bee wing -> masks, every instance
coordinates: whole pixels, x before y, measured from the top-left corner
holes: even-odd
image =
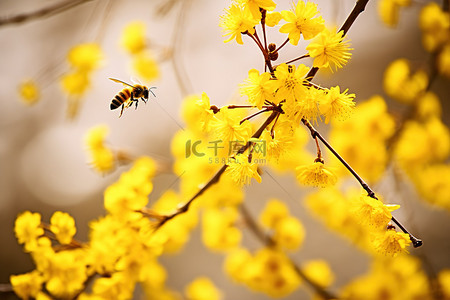
[[[133,84],[138,84],[142,85],[143,84],[139,81],[140,80],[134,77],[131,77],[130,80]]]
[[[133,86],[127,83],[126,83],[123,81],[116,79],[112,78],[108,78],[111,80],[118,83],[123,83],[121,84],[126,85],[132,87],[133,87]]]

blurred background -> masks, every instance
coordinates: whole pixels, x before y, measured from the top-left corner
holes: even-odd
[[[70,213],[76,219],[78,240],[87,240],[88,222],[104,214],[103,203],[103,190],[118,178],[125,167],[120,167],[111,174],[102,176],[90,169],[83,139],[85,132],[94,125],[105,124],[111,129],[107,140],[113,147],[123,149],[137,156],[148,155],[167,164],[171,164],[170,143],[173,134],[184,125],[179,113],[182,101],[187,94],[206,92],[214,105],[243,101],[238,96],[238,84],[242,82],[251,68],[263,70],[262,56],[254,43],[244,37],[244,46],[232,42],[224,44],[219,19],[231,1],[183,0],[123,1],[91,0],[51,16],[0,26],[0,229],[0,283],[7,283],[11,274],[23,273],[33,269],[32,261],[15,239],[13,228],[16,215],[25,210],[40,212],[46,222],[54,211],[61,210]],[[426,68],[430,55],[422,48],[418,17],[422,3],[403,9],[397,29],[389,29],[382,24],[377,14],[377,0],[371,0],[363,14],[358,17],[348,34],[354,49],[352,58],[345,68],[332,74],[319,73],[314,82],[324,86],[339,85],[356,94],[356,104],[376,94],[383,95],[382,85],[383,71],[392,60],[402,57],[409,59],[414,68]],[[271,196],[283,199],[304,224],[307,232],[304,247],[292,257],[299,262],[318,258],[327,260],[337,278],[330,290],[337,290],[351,279],[367,270],[368,257],[354,248],[349,242],[330,231],[307,211],[302,201],[308,190],[298,187],[293,176],[264,173],[262,185],[255,183],[246,188],[246,202],[256,216]],[[435,271],[450,267],[450,221],[448,212],[433,207],[420,200],[412,186],[405,184],[401,199],[397,199],[389,179],[374,188],[391,201],[403,205],[395,216],[425,242],[422,248],[412,250],[410,254],[425,257]],[[117,111],[109,111],[110,100],[122,87],[107,78],[112,77],[127,81],[136,75],[130,66],[131,58],[118,44],[123,27],[133,21],[141,21],[146,24],[149,41],[153,45],[160,70],[159,78],[145,84],[157,87],[157,96],[135,110],[127,110],[119,120]],[[201,243],[200,232],[196,229],[182,254],[162,257],[162,261],[169,273],[168,286],[179,291],[197,276],[209,276],[224,293],[226,299],[266,299],[265,295],[252,292],[245,287],[233,284],[222,270],[223,255],[210,253]],[[91,86],[84,96],[78,116],[71,121],[66,118],[68,96],[62,91],[59,77],[70,68],[65,55],[76,44],[98,42],[105,56],[102,66],[93,73]],[[354,6],[354,0],[315,0],[327,24],[340,26]],[[0,17],[29,13],[60,2],[50,1],[1,0]],[[41,88],[40,101],[29,108],[20,101],[18,85],[26,79],[34,79]],[[445,123],[449,125],[449,83],[439,77],[432,86],[442,101]],[[156,177],[150,201],[158,198],[177,178],[168,172]],[[299,56],[298,49],[287,44],[280,59]],[[244,242],[251,250],[259,247],[258,239],[246,233]],[[311,293],[305,286],[287,298],[302,299]],[[389,111],[400,115],[405,107],[389,101]],[[281,44],[285,37],[273,32],[268,40]],[[292,1],[278,1],[277,10],[288,9]],[[326,133],[328,127],[323,125],[318,128]]]

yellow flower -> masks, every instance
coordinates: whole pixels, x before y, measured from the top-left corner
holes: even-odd
[[[72,67],[76,69],[80,72],[80,71],[85,72],[93,70],[99,67],[100,62],[103,58],[103,54],[101,49],[99,45],[94,43],[89,43],[85,44],[81,44],[74,47],[69,51],[67,58]]]
[[[275,228],[275,232],[273,238],[277,246],[289,250],[297,250],[303,242],[305,237],[305,230],[301,222],[297,218],[290,216],[283,218],[276,223]]]
[[[140,52],[146,48],[146,30],[144,22],[139,21],[135,21],[130,23],[126,25],[122,32],[120,43],[125,50],[131,54],[136,54]]]
[[[184,120],[188,123],[189,127],[198,131],[199,127],[201,132],[207,132],[210,126],[210,122],[214,116],[214,112],[211,108],[210,99],[204,91],[200,97],[196,96],[192,96],[185,99],[182,111]]]
[[[248,77],[244,84],[241,85],[240,91],[242,95],[247,95],[250,103],[258,107],[258,109],[262,109],[263,104],[266,100],[271,101],[273,100],[275,91],[278,86],[278,80],[271,80],[271,74],[267,72],[261,74],[255,69],[253,69],[248,72]]]
[[[274,229],[276,225],[281,220],[289,216],[289,210],[285,203],[277,199],[270,199],[265,206],[259,217],[262,224],[270,229]]]
[[[36,270],[29,273],[22,274],[18,275],[11,275],[10,280],[12,287],[17,296],[18,296],[22,299],[36,298],[41,290],[44,280],[38,271]]]
[[[90,86],[90,80],[87,72],[81,71],[76,71],[74,72],[68,73],[62,76],[61,81],[62,87],[65,92],[70,95],[76,96],[80,96],[83,95]]]
[[[302,184],[310,186],[325,187],[333,185],[337,183],[337,177],[332,170],[324,165],[324,163],[317,161],[310,165],[300,166],[296,168],[297,176],[297,181]]]
[[[437,66],[439,73],[447,77],[448,78],[450,78],[450,42],[447,42],[440,52],[439,53],[437,60]]]
[[[214,117],[211,121],[211,130],[215,137],[217,137],[222,143],[237,142],[245,144],[251,136],[252,132],[252,128],[250,122],[247,120],[240,124],[240,116],[238,111],[236,110],[226,108],[222,108],[219,112],[214,115]]]
[[[401,253],[408,253],[407,247],[410,245],[411,241],[408,234],[397,232],[393,229],[388,229],[382,234],[376,237],[374,241],[374,246],[378,253],[395,257]]]
[[[440,285],[440,287],[444,297],[446,298],[450,298],[450,269],[446,268],[446,269],[441,270],[438,275],[438,281]]]
[[[328,68],[331,70],[343,67],[351,57],[350,48],[349,41],[347,40],[344,41],[344,33],[345,32],[341,31],[337,33],[331,30],[325,29],[320,33],[315,41],[309,44],[306,48],[308,51],[310,56],[314,58],[313,66],[320,68]]]
[[[228,42],[236,38],[237,43],[243,44],[243,42],[241,34],[248,31],[251,35],[255,32],[254,28],[260,21],[254,18],[251,13],[249,9],[245,9],[240,5],[232,4],[230,8],[225,11],[225,15],[222,15],[220,25],[225,32],[224,36],[231,36],[223,42]]]
[[[125,220],[130,219],[136,219],[139,215],[136,211],[141,209],[148,204],[148,200],[147,196],[142,195],[138,193],[133,189],[129,188],[128,186],[124,186],[119,183],[115,183],[107,188],[104,193],[104,205],[106,210],[111,214],[121,218]]]
[[[37,242],[38,238],[44,234],[44,230],[41,225],[41,215],[38,213],[33,213],[26,211],[18,216],[15,222],[14,231],[19,243],[21,244],[25,244],[25,249],[30,252],[34,250],[38,246]]]
[[[284,63],[277,67],[274,73],[278,83],[279,88],[276,94],[276,102],[278,103],[285,100],[291,103],[296,100],[300,100],[306,93],[306,87],[302,84],[305,82],[304,77],[308,72],[309,68],[302,64],[297,67],[293,65],[288,65]]]
[[[281,13],[283,18],[287,23],[280,28],[280,32],[284,33],[288,33],[289,39],[292,45],[297,45],[302,34],[305,40],[312,39],[324,29],[324,20],[321,16],[317,16],[319,13],[317,9],[317,4],[310,2],[304,2],[303,0],[299,0],[295,8],[294,12],[290,11],[282,11]]]
[[[234,208],[230,207],[222,210],[216,209],[208,209],[203,212],[202,241],[205,245],[212,250],[221,251],[226,251],[237,247],[242,239],[242,233],[235,225],[239,216],[238,211]]]
[[[383,83],[384,89],[389,96],[403,103],[411,103],[420,95],[424,92],[428,84],[428,77],[424,71],[420,70],[411,75],[409,63],[406,59],[397,59],[390,64],[385,71]]]
[[[318,260],[311,260],[306,263],[302,268],[306,276],[315,283],[320,286],[325,288],[329,286],[333,283],[334,279],[334,275],[327,262],[324,260],[316,259]]]
[[[222,299],[222,295],[221,291],[217,288],[209,278],[205,277],[198,277],[185,288],[185,294],[187,300],[218,300]]]
[[[444,11],[436,2],[431,2],[422,8],[419,18],[419,24],[422,31],[423,32],[422,41],[426,50],[430,52],[434,52],[446,42],[449,40],[450,30],[450,15],[448,11]]]
[[[259,184],[262,180],[257,170],[258,166],[257,163],[249,162],[247,156],[242,154],[238,154],[235,158],[231,160],[225,172],[240,186],[247,185],[245,184],[250,184],[251,178],[255,178]]]
[[[19,91],[21,98],[24,103],[28,105],[32,105],[36,103],[39,100],[40,96],[40,90],[35,81],[31,80],[27,80],[27,81],[22,82],[19,87]]]
[[[266,15],[266,19],[265,21],[267,26],[272,27],[278,25],[278,24],[282,18],[282,16],[280,12],[274,12],[270,13],[267,13]]]
[[[269,11],[271,11],[275,9],[276,5],[273,1],[274,0],[238,0],[240,4],[241,4],[245,7],[243,8],[250,10],[251,13],[254,19],[258,20],[261,19],[261,15],[260,8]]]
[[[442,109],[440,101],[437,95],[430,91],[428,91],[423,94],[417,99],[416,107],[416,111],[417,117],[421,120],[425,121],[435,117],[440,118],[442,113]]]
[[[378,13],[381,19],[387,26],[392,27],[396,26],[398,23],[400,7],[405,7],[410,5],[411,4],[411,0],[380,0],[378,3]]]
[[[114,152],[105,145],[105,138],[108,133],[108,128],[104,125],[99,125],[92,128],[86,133],[85,138],[85,142],[88,148],[88,153],[91,158],[91,164],[95,170],[103,174],[112,171],[115,167],[115,157]]]
[[[401,206],[397,205],[384,205],[381,201],[366,195],[361,195],[358,200],[353,201],[353,206],[352,211],[359,222],[367,226],[373,227],[373,229],[384,229],[392,218],[391,211],[398,209]]]
[[[137,75],[147,81],[151,81],[157,79],[160,75],[159,67],[157,63],[149,51],[143,51],[133,56],[132,61],[132,66],[133,70],[137,73]]]
[[[50,229],[55,235],[58,240],[61,244],[69,244],[72,240],[72,239],[76,232],[75,222],[73,218],[68,214],[63,212],[57,211],[52,216],[50,220]]]
[[[336,86],[329,89],[325,97],[322,97],[319,103],[319,109],[321,113],[325,116],[325,123],[328,124],[332,118],[338,120],[342,121],[348,118],[352,111],[355,106],[354,100],[355,94],[347,94],[348,89],[341,93],[340,91],[340,87]]]

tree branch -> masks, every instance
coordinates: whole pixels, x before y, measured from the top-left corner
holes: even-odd
[[[93,1],[91,0],[67,0],[41,9],[33,12],[27,13],[18,14],[14,16],[6,16],[0,17],[0,26],[12,24],[22,23],[33,20],[50,16],[63,12],[86,2]]]

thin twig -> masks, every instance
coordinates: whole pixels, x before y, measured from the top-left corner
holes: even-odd
[[[373,198],[378,200],[378,199],[373,191],[369,186],[359,175],[337,152],[326,140],[312,125],[310,122],[305,119],[301,119],[304,124],[310,131],[313,138],[318,138],[333,154],[350,172],[356,179],[367,193],[369,197]],[[413,244],[414,248],[420,247],[422,245],[422,241],[411,234],[393,215],[392,220],[402,231],[410,236],[410,239]]]
[[[18,14],[14,16],[4,16],[0,18],[0,26],[18,23],[22,23],[36,19],[42,18],[54,15],[63,12],[86,2],[93,1],[91,0],[67,0],[41,9],[33,12],[27,13]]]

